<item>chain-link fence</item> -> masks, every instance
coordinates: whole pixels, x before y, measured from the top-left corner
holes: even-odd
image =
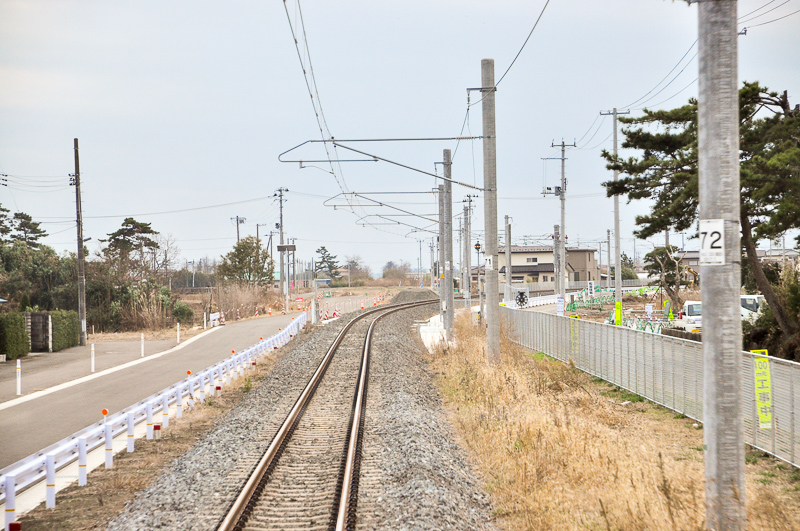
[[[501,315],[513,340],[524,347],[544,353],[563,362],[571,360],[577,368],[698,421],[703,420],[703,359],[701,343],[600,323],[536,312],[501,307]],[[748,352],[742,352],[741,376],[745,442],[800,468],[800,435],[795,417],[800,408],[800,364],[776,358],[769,358],[769,382],[771,389],[771,428],[760,427],[764,422],[756,400],[755,358],[761,357]]]

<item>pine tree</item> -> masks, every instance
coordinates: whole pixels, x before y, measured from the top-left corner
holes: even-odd
[[[798,334],[798,317],[787,310],[786,302],[779,297],[765,275],[756,253],[758,240],[775,237],[790,229],[800,229],[800,107],[791,108],[786,91],[781,96],[756,83],[745,82],[740,92],[740,129],[741,221],[742,241],[749,268],[759,289],[766,299],[782,331],[789,337]],[[697,99],[691,99],[688,104],[675,109],[654,111],[645,109],[642,117],[619,118],[625,124],[623,148],[640,150],[642,155],[624,160],[605,151],[601,155],[609,162],[608,168],[618,170],[625,175],[617,181],[604,183],[608,196],[627,195],[629,200],[649,199],[654,202],[650,213],[636,218],[638,229],[635,236],[643,239],[667,230],[681,232],[694,228],[697,221],[699,200],[697,164]],[[764,117],[758,113],[764,109],[773,113]]]

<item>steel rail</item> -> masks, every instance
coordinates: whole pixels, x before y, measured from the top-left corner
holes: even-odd
[[[431,301],[420,301],[388,306],[367,311],[353,319],[343,328],[329,348],[319,365],[278,430],[237,497],[231,505],[225,517],[217,528],[218,531],[238,531],[243,529],[254,507],[258,496],[263,489],[268,479],[273,466],[282,452],[298,423],[303,412],[323,377],[336,351],[347,333],[355,323],[373,314],[389,310],[396,311],[434,302],[438,302],[438,298]]]
[[[338,507],[334,507],[336,514],[335,531],[342,531],[349,529],[354,529],[357,498],[357,478],[361,452],[361,443],[363,432],[363,424],[366,413],[366,393],[370,360],[372,335],[379,320],[395,312],[412,307],[439,302],[438,298],[425,301],[418,301],[405,307],[394,308],[384,313],[373,320],[366,334],[362,355],[361,365],[352,410],[348,437],[342,470],[343,474],[339,481],[341,485],[341,491],[337,492],[338,502]]]

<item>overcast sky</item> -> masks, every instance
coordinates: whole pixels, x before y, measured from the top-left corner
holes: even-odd
[[[340,257],[360,255],[376,274],[387,260],[417,262],[419,239],[430,236],[399,225],[360,226],[380,219],[363,215],[392,213],[391,209],[359,208],[355,214],[322,203],[339,192],[428,192],[437,184],[432,177],[378,161],[334,164],[314,163],[312,168],[278,162],[278,154],[321,135],[306,83],[313,71],[328,133],[339,139],[451,137],[461,134],[467,109],[467,88],[480,86],[480,59],[494,58],[497,80],[507,70],[543,8],[545,0],[302,1],[305,38],[296,1],[185,1],[1,0],[0,9],[0,172],[12,176],[0,192],[0,203],[9,210],[29,212],[51,234],[45,242],[60,251],[75,250],[75,197],[67,176],[73,172],[73,138],[79,137],[85,232],[91,251],[128,216],[151,223],[154,229],[176,239],[184,260],[218,256],[230,250],[237,236],[233,216],[243,216],[242,235],[274,230],[279,208],[271,196],[280,187],[288,188],[285,216],[286,235],[297,238],[298,256],[309,260],[321,244]],[[543,187],[557,184],[560,168],[552,142],[577,142],[580,149],[567,149],[567,231],[570,243],[595,244],[613,224],[612,203],[599,183],[611,177],[599,155],[611,145],[611,119],[598,114],[613,108],[671,108],[696,95],[696,61],[697,8],[677,0],[551,0],[528,44],[499,86],[496,94],[499,214],[513,217],[514,243],[547,239],[559,217],[558,199],[540,195]],[[740,0],[740,16],[766,6],[743,20],[748,34],[739,38],[739,80],[758,81],[775,90],[788,90],[792,104],[800,103],[800,14],[759,26],[800,9],[800,0]],[[348,144],[354,148],[433,173],[445,147],[456,150],[455,141]],[[483,182],[480,140],[459,142],[452,177],[471,184]],[[436,214],[435,196],[422,194],[370,196],[424,216]],[[623,249],[632,254],[634,217],[648,206],[621,202]],[[318,143],[289,154],[288,160],[327,158]],[[481,135],[481,108],[473,105],[464,134]],[[482,239],[483,203],[476,198],[473,240]],[[454,213],[462,213],[461,201],[474,190],[454,186]],[[640,255],[664,239],[636,243]],[[401,222],[426,227],[427,221],[399,216]],[[359,156],[339,149],[332,158],[353,159]],[[298,37],[301,60],[292,37],[292,28]]]

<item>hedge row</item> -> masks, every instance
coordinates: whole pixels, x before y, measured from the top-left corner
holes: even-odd
[[[5,354],[8,360],[11,360],[26,356],[29,351],[29,340],[24,315],[18,312],[9,312],[0,314],[0,354]]]
[[[52,323],[52,347],[54,352],[75,346],[79,344],[80,325],[78,315],[76,311],[62,311],[50,311]]]

